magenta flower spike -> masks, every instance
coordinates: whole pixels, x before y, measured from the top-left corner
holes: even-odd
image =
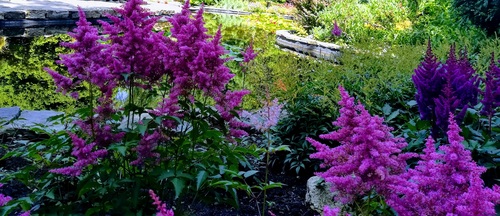
[[[342,107],[340,111],[340,117],[333,124],[341,129],[327,134],[320,135],[321,139],[338,141],[341,145],[337,147],[332,148],[313,139],[306,138],[318,151],[309,157],[323,160],[321,167],[328,168],[328,171],[315,173],[333,186],[331,190],[339,193],[335,198],[340,202],[347,203],[352,201],[358,196],[362,196],[374,189],[381,195],[390,194],[389,185],[395,181],[398,175],[404,172],[406,168],[406,159],[413,157],[413,154],[405,153],[401,153],[403,148],[407,146],[406,142],[400,138],[396,138],[389,132],[393,129],[383,124],[383,118],[376,116],[371,116],[362,104],[356,103],[353,97],[350,97],[343,87],[339,87],[340,92],[342,99],[338,104]]]
[[[483,109],[481,110],[481,114],[489,117],[494,115],[496,108],[500,106],[500,69],[497,65],[494,58],[494,53],[492,53],[489,69],[486,73],[485,85],[485,89],[483,93],[483,99],[480,101],[483,105]]]
[[[167,210],[166,208],[166,204],[161,201],[159,197],[155,194],[153,190],[149,190],[150,197],[154,200],[153,205],[155,205],[157,208],[157,212],[156,216],[174,216],[174,214],[173,210]]]
[[[244,58],[243,62],[247,63],[251,61],[256,58],[257,54],[254,50],[253,47],[253,42],[250,42],[249,46],[248,46],[244,52],[242,52],[242,54]]]
[[[331,32],[332,34],[333,35],[337,37],[340,37],[341,36],[343,32],[342,31],[339,27],[336,20],[335,22],[334,20],[334,26]]]

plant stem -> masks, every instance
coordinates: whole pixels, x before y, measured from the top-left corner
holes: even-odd
[[[90,120],[92,135],[92,139],[96,138],[95,137],[94,120],[94,100],[92,84],[89,82],[88,81],[89,86],[90,100]]]
[[[266,132],[268,143],[267,141],[266,158],[266,165],[265,176],[264,187],[267,186],[268,182],[268,176],[269,170],[268,166],[270,157],[269,150],[270,152],[270,144],[271,142],[270,137],[270,133],[268,130],[267,133]],[[262,211],[262,216],[265,216],[266,204],[266,200],[267,196],[266,191],[268,191],[264,188],[263,206]],[[269,108],[268,109],[269,111]]]

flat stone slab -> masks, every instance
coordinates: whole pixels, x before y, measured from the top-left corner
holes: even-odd
[[[3,127],[4,130],[17,129],[29,129],[33,127],[43,126],[46,130],[54,132],[65,130],[67,128],[63,125],[53,124],[48,121],[49,118],[59,115],[64,114],[63,112],[51,111],[45,110],[39,111],[23,110],[19,116],[19,117],[12,121],[14,122],[8,124]]]
[[[21,111],[19,107],[9,107],[5,108],[0,108],[0,125],[3,125],[7,123],[12,120],[16,119],[20,115]]]
[[[323,59],[328,60],[332,60],[337,63],[340,56],[342,47],[335,44],[322,42],[315,40],[298,36],[293,34],[289,31],[285,30],[277,30],[276,33],[276,43],[280,48],[290,50],[301,54]]]
[[[102,17],[113,9],[121,7],[124,3],[114,2],[91,1],[75,0],[0,0],[0,21],[5,20],[34,19],[75,19],[74,12],[78,10],[79,7],[94,18],[98,18]],[[162,3],[148,2],[143,7],[151,11],[155,15],[171,15],[181,11],[181,5],[177,3]],[[96,15],[97,12],[100,15]]]

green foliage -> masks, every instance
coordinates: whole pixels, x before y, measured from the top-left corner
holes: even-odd
[[[424,53],[425,47],[421,46],[417,47],[413,46],[392,46],[380,47],[375,44],[359,44],[354,47],[362,47],[362,49],[346,49],[341,59],[342,66],[333,68],[330,76],[323,75],[324,82],[342,84],[349,92],[363,103],[371,113],[381,115],[381,109],[385,104],[389,104],[395,109],[401,109],[407,106],[406,102],[413,99],[415,91],[411,80],[411,76],[415,67],[419,65],[419,60]]]
[[[190,3],[192,6],[199,6],[203,4],[203,5],[208,6],[215,5],[217,1],[215,0],[194,0],[190,1]]]
[[[277,15],[259,13],[255,13],[250,15],[239,16],[220,14],[205,14],[204,19],[206,22],[206,27],[211,35],[216,32],[220,24],[222,28],[223,42],[232,45],[244,48],[248,45],[250,41],[254,41],[254,47],[263,49],[269,47],[274,44],[275,32],[278,30],[286,29],[295,30],[299,32],[303,32],[300,26],[290,20],[287,20]]]
[[[245,183],[245,179],[250,178],[256,173],[247,158],[251,156],[256,157],[263,152],[255,146],[240,146],[229,144],[225,137],[226,128],[216,124],[223,121],[216,111],[198,102],[197,104],[182,103],[183,109],[188,110],[178,131],[170,131],[169,140],[158,147],[157,151],[163,160],[159,161],[149,160],[139,167],[129,165],[135,158],[135,150],[142,134],[153,132],[163,120],[180,120],[168,116],[142,120],[142,124],[134,123],[132,129],[120,127],[117,121],[112,127],[115,132],[126,132],[125,139],[108,147],[109,156],[98,164],[91,166],[88,171],[78,178],[69,178],[44,171],[72,164],[71,150],[72,144],[66,132],[60,132],[43,141],[29,145],[8,153],[2,159],[17,156],[21,156],[31,161],[30,165],[16,172],[6,175],[2,182],[17,179],[36,192],[29,195],[33,203],[41,203],[37,212],[44,214],[60,213],[73,214],[77,211],[83,211],[87,216],[102,212],[114,214],[135,214],[151,203],[145,192],[151,188],[170,200],[185,201],[189,197],[214,202],[227,202],[238,207],[238,189],[250,193],[259,186],[251,187]],[[82,117],[90,114],[89,109],[79,109],[75,115]],[[132,110],[126,107],[124,111],[116,114],[113,118],[117,120]],[[66,121],[76,116],[66,116],[56,121]],[[8,203],[13,208],[23,200]],[[34,131],[48,134],[42,127]],[[182,205],[177,207],[182,212]],[[100,199],[104,202],[95,202]],[[140,112],[134,108],[135,113]]]
[[[55,64],[54,57],[61,53],[67,52],[67,50],[59,46],[60,41],[69,41],[69,36],[65,35],[58,35],[49,37],[23,38],[7,38],[8,48],[7,50],[0,52],[0,107],[11,106],[19,106],[24,109],[41,109],[64,110],[71,110],[77,105],[72,99],[55,92],[55,87],[51,77],[42,69],[45,67],[52,67],[60,70],[61,68]],[[81,95],[83,98],[87,95]]]
[[[318,15],[329,5],[329,1],[323,0],[293,0],[292,3],[297,9],[296,15],[298,18],[298,20],[307,31],[313,30],[311,29],[316,26],[320,26]]]
[[[333,130],[334,111],[335,107],[331,106],[327,101],[332,95],[318,95],[324,92],[307,82],[295,98],[287,103],[285,107],[287,114],[285,118],[281,119],[275,131],[274,135],[280,138],[281,142],[289,146],[290,152],[283,154],[279,154],[273,160],[272,165],[276,167],[282,167],[287,171],[294,171],[297,175],[314,171],[319,170],[319,160],[309,159],[309,155],[317,151],[310,143],[306,141],[307,136],[316,140],[320,134],[325,134]]]
[[[497,21],[500,20],[500,2],[497,0],[453,0],[454,5],[461,14],[465,20],[470,20],[474,24],[486,30],[490,34],[500,31],[500,23]]]
[[[445,0],[415,0],[399,1],[393,0],[371,1],[343,0],[341,1],[332,1],[328,7],[319,14],[319,23],[313,30],[314,36],[320,40],[325,41],[332,41],[333,39],[330,32],[333,26],[333,22],[337,21],[340,27],[345,33],[347,43],[370,42],[396,44],[423,44],[429,37],[433,42],[448,43],[465,39],[472,40],[481,40],[485,38],[485,33],[478,28],[472,27],[466,22],[459,22],[459,18],[453,9],[451,1]]]
[[[247,6],[249,2],[246,0],[218,0],[215,5],[219,8],[229,9],[238,10],[244,10]]]

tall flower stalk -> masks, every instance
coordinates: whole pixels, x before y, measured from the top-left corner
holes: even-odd
[[[489,69],[486,73],[486,79],[484,80],[485,86],[485,90],[482,92],[483,98],[480,103],[484,104],[480,114],[487,116],[489,121],[489,129],[491,134],[492,128],[492,116],[495,114],[496,108],[500,106],[500,69],[497,65],[494,58],[494,53],[492,53]]]
[[[406,160],[415,155],[408,153],[402,153],[402,149],[407,145],[404,139],[392,137],[391,130],[393,129],[383,124],[384,120],[380,117],[370,115],[363,105],[355,102],[354,98],[350,97],[343,87],[339,87],[340,93],[342,98],[339,104],[342,108],[340,110],[340,116],[333,124],[340,129],[327,134],[320,135],[320,139],[338,141],[340,146],[333,148],[311,138],[306,138],[318,151],[309,157],[323,160],[321,167],[328,169],[324,172],[317,172],[316,174],[332,185],[332,191],[339,192],[335,199],[343,203],[349,203],[359,198],[358,196],[370,195],[374,191],[381,195],[387,195],[391,193],[390,186],[406,168]]]

